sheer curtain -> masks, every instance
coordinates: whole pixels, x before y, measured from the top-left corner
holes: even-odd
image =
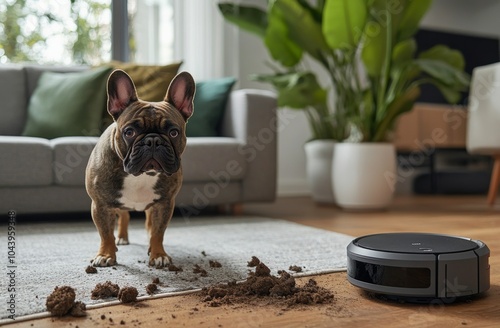
[[[237,31],[224,22],[223,18],[218,9],[217,5],[220,0],[173,0],[174,38],[174,58],[178,60],[183,60],[184,64],[180,69],[189,71],[194,76],[197,81],[204,80],[226,76],[236,76],[238,69],[238,62]]]

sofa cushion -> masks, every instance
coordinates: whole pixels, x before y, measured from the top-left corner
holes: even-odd
[[[54,172],[54,181],[56,185],[73,186],[85,186],[85,172],[89,157],[98,140],[98,137],[62,137],[60,138],[53,139],[49,142],[53,150],[54,160],[53,166]]]
[[[57,66],[43,65],[29,64],[24,67],[27,85],[27,98],[29,99],[32,95],[37,86],[39,79],[44,72],[69,73],[85,71],[89,69],[87,66]]]
[[[48,139],[13,136],[0,136],[0,186],[5,187],[32,186],[39,186],[50,185],[52,182],[52,150]]]
[[[24,71],[22,66],[12,65],[0,65],[0,98],[2,102],[0,109],[1,118],[0,121],[0,135],[20,135],[24,126],[26,115],[27,100],[26,89],[26,80]]]
[[[97,69],[82,72],[64,73],[44,72],[39,80],[38,84],[29,101],[27,122],[22,134],[26,136],[50,138],[54,138],[63,136],[100,135],[102,114],[106,106],[106,84],[108,76],[111,71],[111,67],[101,67]]]
[[[126,63],[117,61],[113,61],[109,64],[115,69],[123,69],[133,80],[137,90],[138,97],[146,101],[156,101],[156,102],[164,100],[168,87],[173,78],[176,76],[179,69],[183,62],[178,62],[163,66],[157,65],[143,65],[131,63]]]
[[[196,83],[196,92],[194,100],[194,113],[189,119],[187,126],[186,135],[190,137],[195,137],[216,136],[220,135],[219,131],[222,118],[224,114],[230,92],[236,80],[235,78],[230,77],[204,81]]]
[[[240,179],[244,177],[247,169],[247,162],[244,156],[245,154],[241,144],[235,138],[217,137],[207,137],[199,138],[193,137],[187,139],[187,146],[182,156],[182,167],[185,181],[197,182],[202,181],[212,181],[225,186],[228,178],[232,181]]]

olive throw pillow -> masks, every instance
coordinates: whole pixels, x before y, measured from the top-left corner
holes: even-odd
[[[28,109],[28,118],[22,136],[42,137],[50,139],[65,136],[82,136],[99,135],[101,126],[102,114],[106,107],[106,83],[112,68],[107,66],[80,72],[64,73],[44,72],[41,76],[29,102]]]
[[[224,114],[228,98],[232,88],[236,81],[236,79],[231,77],[203,81],[196,83],[196,91],[194,101],[194,112],[191,118],[189,118],[186,130],[186,136],[191,137],[218,136],[221,122]]]
[[[113,61],[108,64],[115,69],[124,70],[132,79],[136,87],[138,96],[141,100],[158,102],[164,100],[169,84],[176,75],[182,63],[183,62],[178,62],[163,66],[157,65],[145,65],[115,61]]]

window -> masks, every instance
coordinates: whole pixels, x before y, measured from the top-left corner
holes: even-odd
[[[35,62],[41,64],[97,64],[101,62],[110,60],[111,38],[111,11],[110,6],[111,0],[63,0],[50,1],[28,0],[7,0],[0,3],[0,63],[15,62]]]
[[[189,71],[200,80],[230,75],[235,71],[238,56],[235,31],[224,26],[223,20],[217,8],[218,0],[55,0],[48,1],[32,0],[2,0],[0,4],[0,63],[17,62],[34,62],[40,64],[73,64],[96,65],[113,60],[129,61],[145,64],[167,64],[177,61],[183,61],[182,69]]]
[[[168,64],[174,61],[174,20],[172,0],[128,0],[128,7],[130,32],[129,47],[130,52],[129,61],[147,64]]]

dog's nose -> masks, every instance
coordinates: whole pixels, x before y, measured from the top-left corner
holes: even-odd
[[[154,148],[159,146],[163,144],[163,141],[161,137],[155,134],[153,135],[148,135],[144,138],[144,142],[146,146]]]

